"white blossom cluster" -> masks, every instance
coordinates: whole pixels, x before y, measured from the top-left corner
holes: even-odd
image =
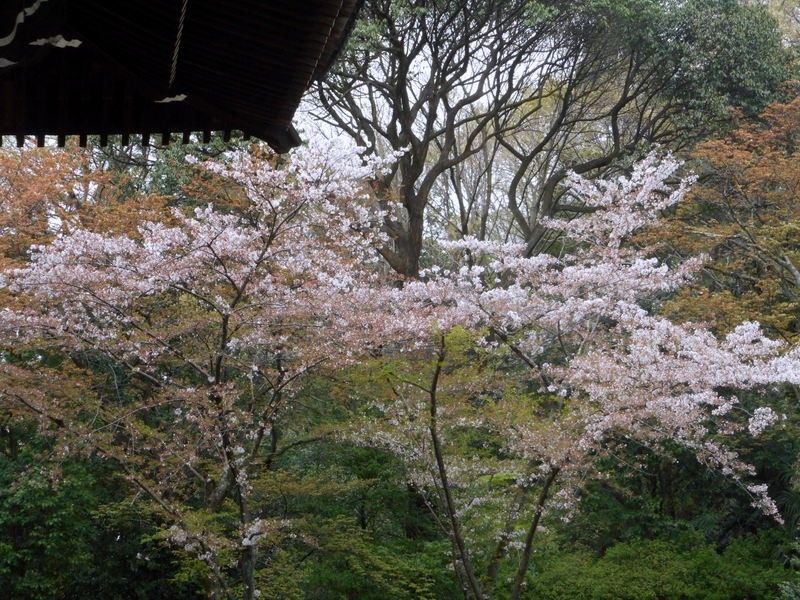
[[[521,245],[468,239],[442,244],[447,251],[469,253],[471,259],[455,271],[434,267],[424,272],[424,279],[384,293],[386,310],[397,319],[382,331],[394,339],[413,339],[414,332],[448,331],[457,326],[488,333],[481,347],[488,352],[508,352],[503,340],[513,340],[515,352],[524,354],[534,377],[546,382],[541,388],[562,398],[572,409],[559,420],[545,424],[506,423],[508,447],[519,456],[546,464],[583,465],[589,457],[607,453],[614,440],[630,438],[653,447],[666,440],[677,441],[694,450],[698,459],[738,481],[751,476],[753,469],[722,444],[710,441],[712,434],[729,434],[745,429],[757,436],[779,420],[770,407],[758,407],[743,425],[735,390],[757,390],[800,381],[800,348],[785,348],[784,343],[766,338],[758,323],[745,322],[720,339],[699,324],[676,324],[643,308],[656,298],[685,284],[703,264],[703,256],[672,266],[646,254],[647,250],[626,242],[634,232],[656,224],[662,212],[680,201],[693,181],[690,177],[673,186],[665,182],[675,177],[681,165],[670,157],[660,158],[654,154],[635,166],[630,176],[593,182],[573,175],[569,181],[572,197],[595,210],[571,221],[547,220],[547,225],[561,230],[568,237],[571,250],[560,255],[525,256]],[[772,509],[765,499],[758,506]]]

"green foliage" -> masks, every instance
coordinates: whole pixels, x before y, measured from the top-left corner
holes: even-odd
[[[198,597],[192,583],[178,584],[173,582],[172,572],[175,568],[172,555],[161,547],[141,542],[145,535],[158,525],[153,519],[126,500],[119,500],[119,483],[110,464],[94,459],[68,459],[56,464],[47,459],[53,448],[31,428],[17,427],[6,429],[5,436],[12,450],[0,456],[0,585],[5,597],[21,600],[53,600],[79,598],[136,599],[178,599]]]
[[[800,582],[795,580],[780,583],[779,588],[781,593],[780,596],[781,600],[800,600]]]
[[[777,23],[765,7],[744,4],[735,0],[690,0],[683,2],[664,2],[660,0],[592,0],[581,4],[581,12],[594,36],[599,32],[623,41],[632,52],[651,56],[651,64],[660,66],[654,77],[661,79],[662,94],[680,99],[690,109],[682,118],[698,120],[692,125],[704,131],[712,121],[723,118],[730,107],[739,107],[751,116],[779,98],[778,87],[792,76],[791,55],[782,45]]]
[[[380,600],[387,598],[402,600],[434,600],[440,598],[456,597],[458,593],[448,572],[446,556],[447,542],[412,542],[400,538],[376,540],[367,532],[357,527],[346,517],[316,523],[313,526],[320,548],[312,554],[305,569],[305,598],[320,600],[335,600],[353,598],[368,600]]]
[[[541,556],[536,562],[537,572],[528,579],[527,597],[548,600],[674,600],[702,599],[707,600],[737,600],[776,598],[781,583],[792,575],[774,559],[776,549],[781,540],[774,535],[760,535],[734,541],[723,553],[719,553],[698,534],[689,533],[677,538],[633,541],[617,544],[601,557],[584,552],[564,553]]]

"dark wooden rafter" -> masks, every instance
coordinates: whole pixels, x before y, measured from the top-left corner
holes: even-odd
[[[0,45],[0,108],[0,135],[16,136],[18,143],[30,135],[43,145],[47,136],[55,136],[61,146],[68,136],[77,136],[83,145],[89,135],[97,135],[103,145],[112,135],[121,135],[123,144],[138,139],[146,146],[151,140],[165,144],[176,138],[186,143],[196,131],[207,141],[215,131],[228,140],[234,131],[256,135],[282,153],[300,142],[291,122],[303,93],[330,65],[351,28],[360,0],[239,0],[130,0],[122,3],[103,0],[7,0],[0,5],[0,40],[11,37],[11,41]]]

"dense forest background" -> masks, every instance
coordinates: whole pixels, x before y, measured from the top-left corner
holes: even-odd
[[[800,599],[800,358],[790,352],[800,341],[800,61],[800,4],[727,0],[440,1],[366,0],[349,41],[326,79],[310,90],[299,113],[307,146],[284,157],[251,140],[160,147],[2,148],[0,164],[0,595],[13,599],[158,598],[384,599],[515,598],[565,599]]]

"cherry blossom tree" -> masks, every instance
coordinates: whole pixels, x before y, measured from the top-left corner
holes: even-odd
[[[191,212],[175,209],[167,221],[144,221],[130,235],[97,231],[77,224],[45,245],[34,247],[29,264],[3,273],[3,285],[13,298],[0,316],[0,398],[15,409],[39,416],[43,430],[56,434],[63,454],[84,453],[117,462],[137,494],[154,502],[168,526],[168,540],[207,565],[209,596],[226,598],[237,580],[245,598],[255,598],[259,546],[271,546],[288,534],[287,523],[262,515],[258,477],[282,451],[274,426],[284,405],[291,402],[308,372],[345,363],[360,352],[360,337],[349,332],[347,291],[358,278],[367,286],[376,273],[374,245],[385,241],[369,232],[380,215],[371,206],[362,182],[384,167],[380,160],[364,159],[353,146],[333,141],[321,147],[303,149],[282,166],[253,153],[236,153],[221,163],[199,165],[198,178],[222,178],[216,196]],[[45,356],[62,356],[72,367],[48,368]],[[222,513],[236,515],[235,523],[219,518]],[[112,379],[111,387],[97,384],[103,377]]]
[[[725,439],[742,430],[757,436],[782,418],[766,405],[749,412],[739,405],[738,392],[800,383],[800,350],[766,338],[757,323],[745,322],[721,339],[699,324],[676,324],[657,314],[658,302],[684,284],[702,266],[702,257],[669,266],[630,240],[634,233],[657,224],[660,214],[680,201],[693,181],[687,177],[675,188],[664,183],[678,176],[679,162],[653,155],[636,165],[629,177],[593,182],[574,175],[569,180],[570,195],[586,209],[581,217],[569,221],[549,219],[545,225],[561,234],[560,251],[527,258],[524,246],[471,240],[443,243],[462,264],[446,269],[437,266],[393,294],[399,326],[435,332],[433,342],[421,349],[416,367],[402,369],[392,357],[371,383],[383,386],[387,400],[374,406],[376,412],[346,434],[362,443],[386,447],[406,459],[418,489],[433,491],[430,502],[452,540],[455,571],[468,598],[486,598],[498,590],[501,563],[514,552],[516,560],[509,582],[511,598],[521,598],[536,533],[544,513],[567,515],[584,479],[596,471],[597,459],[612,457],[627,444],[637,443],[657,451],[667,443],[678,443],[692,451],[701,463],[731,479],[765,515],[781,518],[766,486],[754,481],[755,470],[735,453]],[[471,525],[470,516],[477,505],[493,506],[494,526],[488,534]],[[464,437],[481,430],[484,442],[497,444],[494,452],[464,451]]]

